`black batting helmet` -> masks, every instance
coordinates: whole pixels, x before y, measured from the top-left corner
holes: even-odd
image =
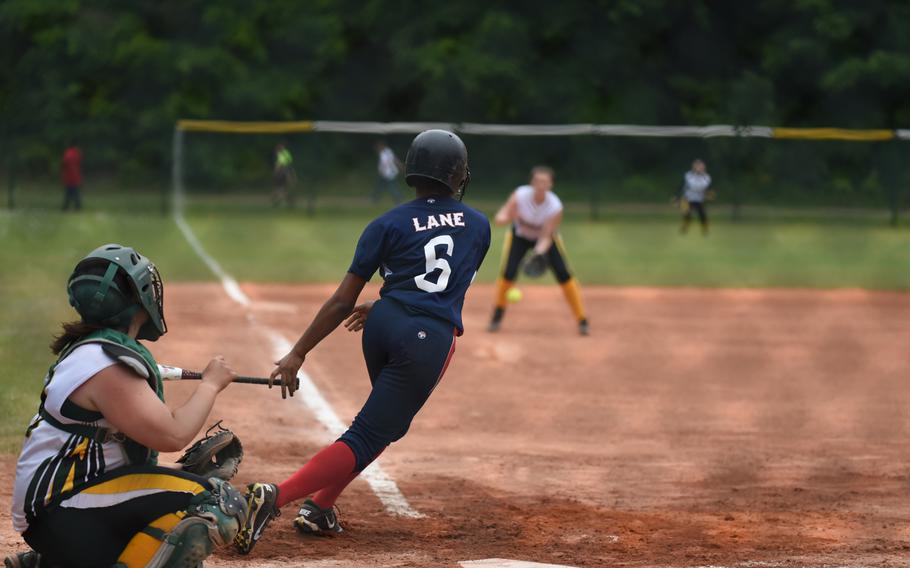
[[[405,159],[405,179],[408,185],[414,186],[416,178],[425,178],[434,180],[447,186],[460,200],[463,196],[467,185],[470,180],[470,172],[466,147],[460,138],[452,132],[434,129],[421,132],[413,141]]]

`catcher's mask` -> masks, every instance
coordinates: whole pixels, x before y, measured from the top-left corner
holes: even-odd
[[[434,129],[421,132],[413,141],[405,159],[405,179],[407,184],[413,187],[417,178],[427,178],[441,183],[448,187],[459,200],[463,199],[470,176],[467,151],[461,139],[452,132]]]
[[[140,308],[144,308],[151,317],[139,330],[137,339],[155,341],[166,332],[167,328],[163,313],[163,285],[156,267],[134,249],[116,244],[107,244],[92,251],[77,264],[67,283],[69,301],[85,322],[121,329],[127,327],[135,314]]]

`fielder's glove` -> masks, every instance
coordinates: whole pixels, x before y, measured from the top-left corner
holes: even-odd
[[[214,477],[227,481],[231,479],[237,472],[243,457],[243,449],[239,438],[231,431],[221,426],[221,420],[206,431],[206,436],[192,444],[176,462],[182,465],[182,470],[207,478]]]
[[[546,271],[548,264],[547,258],[543,255],[534,253],[525,263],[523,269],[525,274],[530,277],[535,278],[541,276]]]

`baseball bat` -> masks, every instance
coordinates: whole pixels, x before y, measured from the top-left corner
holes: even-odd
[[[193,371],[171,366],[163,365],[158,364],[158,367],[163,380],[173,381],[186,380],[201,380],[202,376],[202,372]],[[243,376],[237,376],[233,381],[234,383],[249,384],[255,384],[280,386],[282,382],[278,379],[272,380],[270,378]],[[299,389],[299,377],[296,381],[295,389]]]

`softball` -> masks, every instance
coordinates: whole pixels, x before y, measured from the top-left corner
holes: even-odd
[[[509,302],[514,303],[518,302],[522,299],[523,295],[520,289],[516,287],[512,287],[506,292],[506,297]]]

